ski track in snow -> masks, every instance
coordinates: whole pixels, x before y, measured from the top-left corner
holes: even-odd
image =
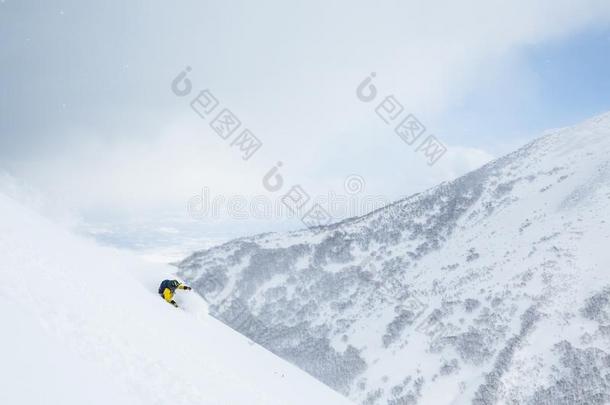
[[[249,341],[207,314],[206,302],[192,292],[178,292],[176,298],[183,310],[176,310],[158,297],[157,290],[160,280],[171,277],[172,268],[159,265],[153,266],[131,255],[108,248],[100,248],[90,241],[76,237],[50,223],[7,197],[0,195],[1,220],[0,249],[0,296],[3,301],[0,316],[4,325],[0,355],[5,365],[0,372],[0,404],[213,404],[345,404],[349,402],[305,373]]]

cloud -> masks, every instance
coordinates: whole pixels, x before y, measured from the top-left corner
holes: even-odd
[[[261,177],[279,160],[288,185],[301,184],[314,194],[342,188],[342,178],[353,172],[365,177],[372,193],[395,196],[416,192],[469,171],[492,157],[471,139],[452,139],[446,157],[431,169],[376,116],[373,105],[364,104],[354,96],[356,87],[368,73],[377,72],[375,84],[383,96],[392,94],[442,140],[434,127],[450,112],[455,101],[477,86],[480,77],[513,65],[515,74],[520,74],[516,56],[526,46],[561,38],[591,25],[609,22],[610,4],[605,1],[438,1],[324,2],[320,0],[297,4],[278,1],[248,2],[187,2],[176,5],[153,1],[148,9],[118,1],[81,5],[78,1],[62,7],[64,16],[51,12],[56,6],[50,1],[35,10],[12,4],[14,18],[2,17],[3,47],[11,57],[0,68],[8,84],[0,99],[3,110],[0,125],[0,161],[15,173],[81,213],[135,213],[182,209],[188,198],[206,185],[219,193],[253,195],[263,193]],[[194,68],[190,77],[196,90],[207,88],[265,143],[263,149],[252,161],[245,162],[189,109],[188,99],[176,98],[169,90],[169,82],[186,64]]]

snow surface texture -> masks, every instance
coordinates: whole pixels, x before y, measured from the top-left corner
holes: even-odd
[[[2,336],[0,340],[0,357],[4,365],[0,371],[0,405],[136,404],[233,404],[237,405],[266,404],[349,404],[347,400],[302,371],[260,347],[213,318],[207,316],[207,305],[196,293],[179,291],[176,298],[183,309],[173,308],[157,295],[158,284],[173,268],[162,266],[152,267],[134,256],[110,249],[97,247],[93,242],[76,237],[48,222],[4,195],[0,195],[0,277]]]
[[[233,241],[192,255],[179,264],[180,272],[210,303],[210,313],[360,404],[610,404],[610,112],[577,126],[554,131],[513,153],[460,178],[398,202],[360,218],[354,218],[327,227],[284,234],[265,234]]]

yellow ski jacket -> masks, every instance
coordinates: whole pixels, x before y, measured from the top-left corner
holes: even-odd
[[[163,291],[162,295],[165,300],[169,303],[173,300],[174,294],[174,292],[168,288],[166,287]],[[181,289],[183,290],[187,289],[187,286],[183,284],[180,284],[177,288],[177,289]]]

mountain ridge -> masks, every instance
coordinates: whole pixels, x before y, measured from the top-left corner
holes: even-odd
[[[541,138],[466,175],[395,202],[374,212],[324,227],[281,234],[263,234],[240,239],[191,255],[179,264],[180,273],[211,303],[211,311],[226,323],[300,367],[338,391],[363,404],[531,402],[546,397],[550,402],[560,400],[553,374],[563,356],[589,356],[588,348],[610,353],[602,335],[578,309],[593,295],[609,257],[598,241],[608,239],[607,212],[610,184],[610,113],[601,114],[581,124],[546,132]],[[562,339],[542,346],[537,372],[547,380],[547,386],[518,381],[514,374],[533,366],[520,358],[537,338],[541,328],[561,329],[565,313],[590,334],[597,346],[583,346],[580,339]],[[591,398],[575,389],[569,393],[589,400],[609,395],[608,386],[600,386]],[[560,295],[572,301],[573,309],[557,301]]]

